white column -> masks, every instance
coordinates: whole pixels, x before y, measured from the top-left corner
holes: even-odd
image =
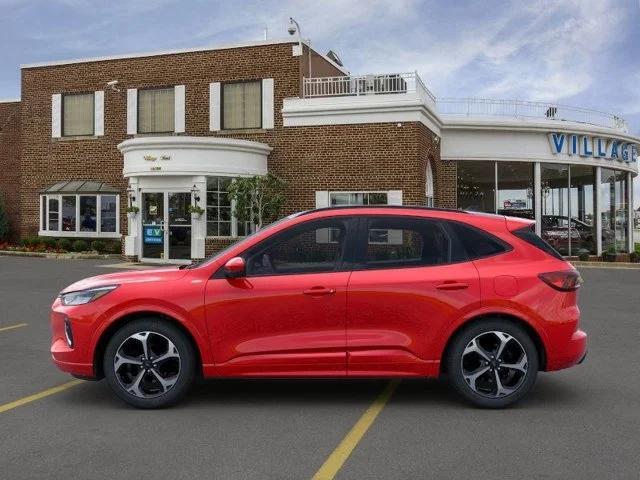
[[[628,188],[627,197],[628,207],[627,211],[628,217],[628,252],[630,253],[634,251],[634,210],[633,205],[634,207],[633,188],[633,177],[631,172],[627,172],[627,182]]]
[[[136,215],[128,214],[128,225],[127,234],[125,237],[125,256],[138,256],[139,261],[142,255],[141,248],[141,242],[139,242],[139,233],[141,226],[142,209],[140,209]],[[127,206],[141,206],[141,194],[138,187],[138,179],[134,177],[129,179],[129,188],[134,191],[133,196],[135,197],[135,201],[130,203],[127,197]]]
[[[598,256],[602,255],[602,235],[601,212],[601,200],[600,196],[601,188],[601,167],[596,167],[594,187],[595,197],[595,215],[596,245],[596,253]]]
[[[540,236],[542,235],[541,231],[542,219],[542,200],[541,177],[541,166],[539,162],[534,163],[534,218],[536,223],[535,228],[536,234]]]
[[[205,257],[206,220],[206,177],[204,176],[194,176],[192,179],[193,183],[196,187],[198,192],[196,195],[200,197],[200,201],[196,203],[205,210],[205,212],[198,218],[192,218],[191,258],[196,259],[201,259]]]

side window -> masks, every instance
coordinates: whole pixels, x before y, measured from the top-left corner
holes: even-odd
[[[247,272],[248,276],[298,274],[328,272],[338,270],[341,265],[347,234],[347,221],[342,219],[330,219],[310,222],[290,229],[269,239],[253,248],[246,254]]]
[[[510,249],[504,242],[481,230],[465,224],[451,221],[446,223],[448,227],[452,232],[455,240],[453,251],[453,262],[471,260],[499,254]]]
[[[426,219],[409,217],[393,217],[369,217],[365,219],[366,237],[361,240],[366,242],[366,249],[362,249],[360,262],[365,269],[395,268],[439,265],[449,263],[451,256],[451,242],[449,236],[438,222]]]

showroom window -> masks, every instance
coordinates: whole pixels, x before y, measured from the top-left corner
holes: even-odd
[[[496,162],[488,161],[459,161],[457,164],[457,206],[461,209],[482,212],[495,213],[496,205],[495,199],[496,167]]]
[[[92,237],[104,236],[109,237],[118,236],[119,232],[118,212],[119,196],[114,194],[42,194],[41,199],[41,216],[47,221],[41,221],[41,235],[59,236]]]
[[[628,229],[629,223],[627,197],[628,199],[628,189],[627,174],[624,172],[601,168],[601,175],[600,196],[601,204],[601,217],[602,229],[601,233],[602,241],[602,247],[603,253],[613,249],[616,252],[626,252],[628,249]]]
[[[243,222],[238,221],[233,214],[233,203],[229,200],[228,193],[228,188],[233,180],[231,177],[207,177],[207,203],[206,207],[207,221],[207,236],[216,237],[232,237],[249,235],[253,230],[251,221]]]
[[[142,89],[138,90],[138,133],[165,133],[174,132],[175,126],[175,87],[161,88]]]
[[[226,83],[222,85],[222,129],[226,130],[237,129],[257,129],[262,127],[262,81],[249,81],[247,82]]]
[[[526,162],[497,162],[497,184],[498,192],[497,213],[499,214],[532,219],[535,217],[534,212],[535,207],[534,198],[534,164]]]
[[[94,99],[94,92],[89,93],[71,94],[64,94],[62,97],[62,136],[90,136],[94,135],[94,110],[95,106]]]

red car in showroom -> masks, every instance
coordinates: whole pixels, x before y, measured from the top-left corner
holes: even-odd
[[[577,271],[537,235],[530,220],[493,215],[415,207],[336,207],[300,213],[274,223],[197,265],[102,275],[80,281],[64,289],[52,305],[52,358],[59,368],[81,378],[105,379],[118,397],[135,407],[154,408],[174,403],[187,392],[195,377],[446,377],[465,399],[484,407],[504,407],[524,397],[533,387],[538,371],[562,370],[582,361],[586,353],[586,334],[580,330],[577,291],[582,281]]]

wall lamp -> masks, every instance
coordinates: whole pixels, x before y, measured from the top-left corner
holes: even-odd
[[[136,201],[136,199],[135,195],[136,191],[132,188],[130,187],[127,191],[127,192],[129,196],[130,203],[132,203]]]
[[[199,191],[198,187],[194,184],[191,190],[191,192],[196,203],[198,203],[200,200]]]

